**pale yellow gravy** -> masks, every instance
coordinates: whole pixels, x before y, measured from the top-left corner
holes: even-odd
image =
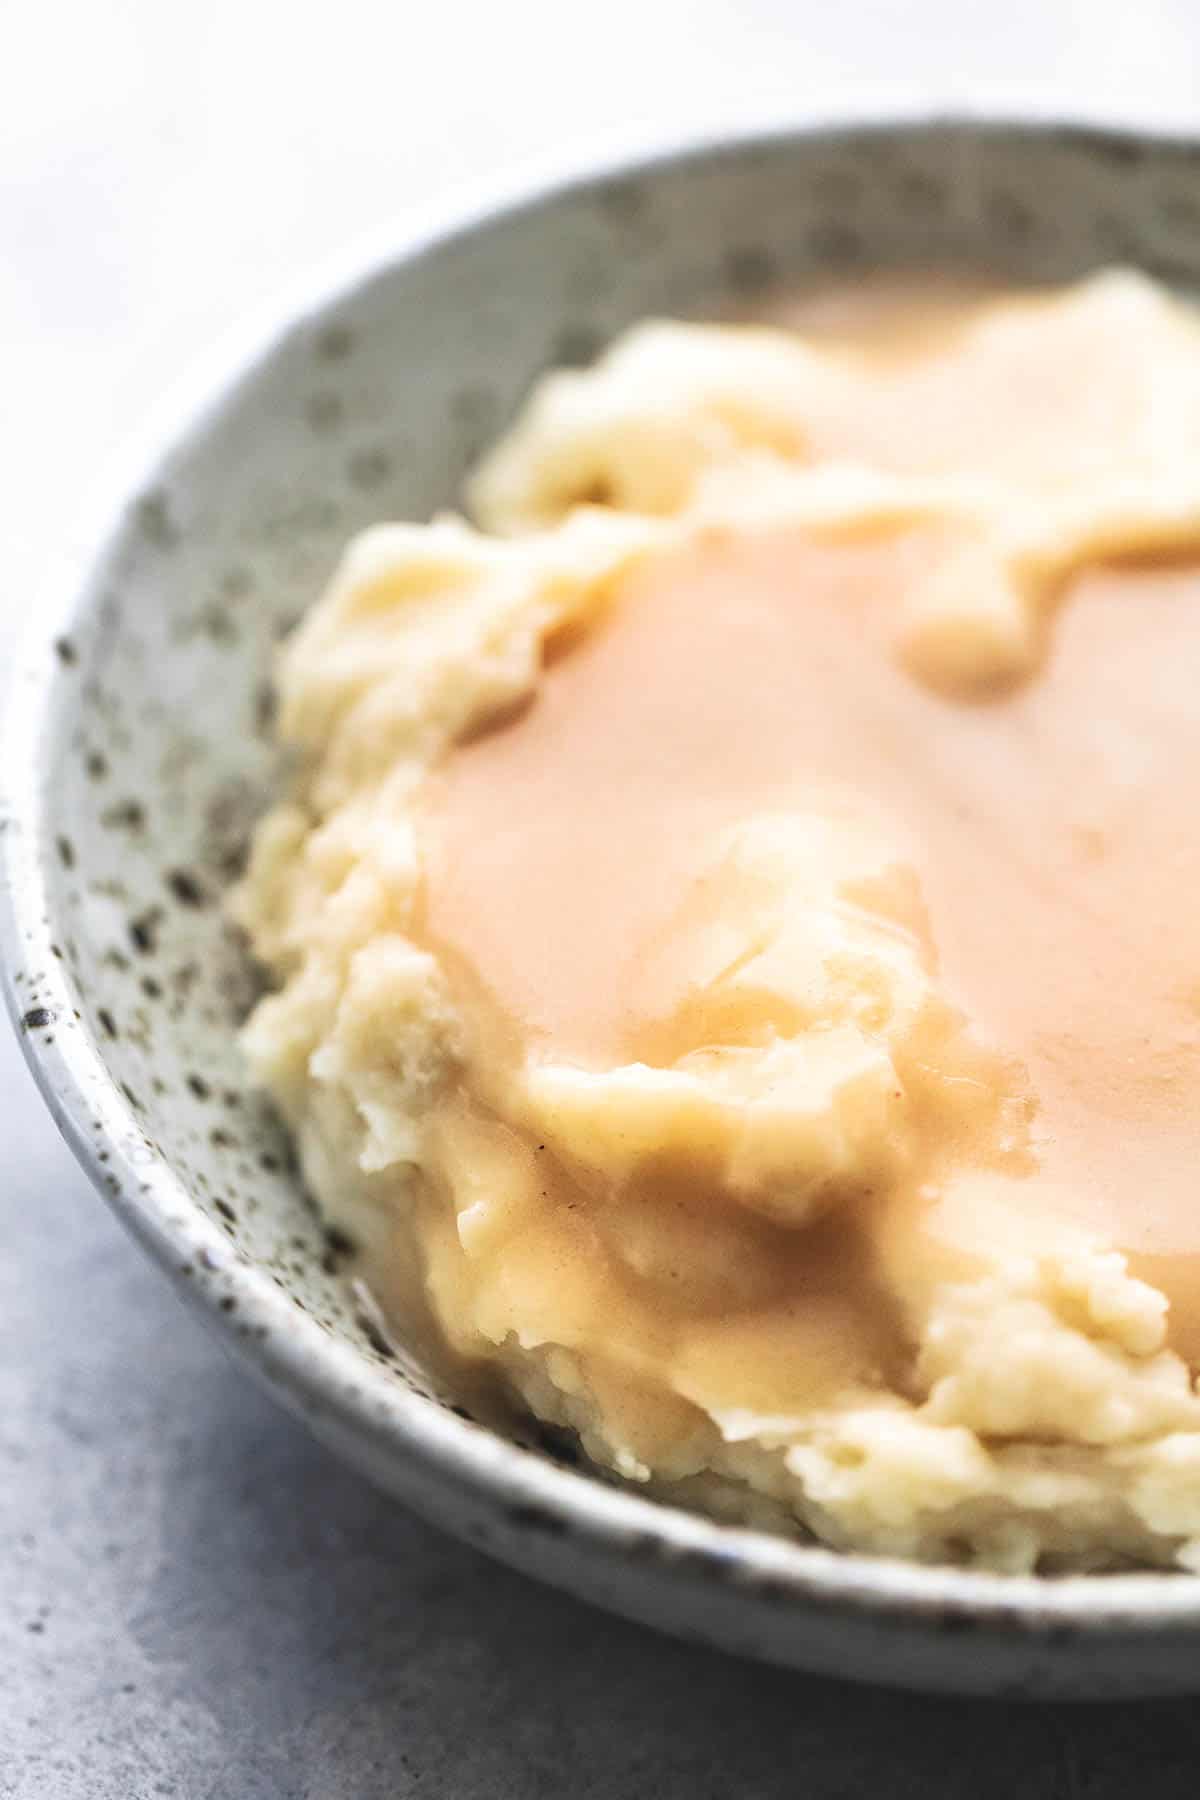
[[[941,987],[1032,1098],[1027,1151],[1004,1169],[1015,1218],[1057,1214],[1093,1227],[1171,1298],[1172,1341],[1196,1358],[1200,1341],[1200,567],[1188,563],[1093,568],[1069,583],[1050,619],[1042,666],[1018,686],[968,699],[941,697],[910,675],[895,651],[899,599],[945,547],[945,528],[906,528],[863,541],[819,544],[795,529],[729,534],[648,562],[621,583],[600,624],[552,648],[537,694],[520,714],[456,750],[428,785],[421,828],[426,870],[421,933],[443,958],[463,1008],[487,1019],[496,1055],[549,1055],[592,1068],[669,1056],[643,976],[645,950],[685,900],[714,831],[752,813],[819,806],[826,795],[845,797],[884,820],[913,868]],[[550,1279],[602,1288],[612,1327],[652,1343],[658,1315],[706,1313],[708,1332],[735,1334],[728,1384],[743,1402],[775,1403],[795,1379],[797,1339],[780,1351],[779,1314],[804,1321],[813,1356],[844,1340],[820,1327],[819,1294],[839,1316],[855,1312],[846,1354],[883,1379],[900,1352],[888,1317],[865,1318],[874,1238],[898,1197],[882,1195],[799,1233],[730,1212],[704,1193],[645,1193],[633,1203],[693,1239],[674,1293],[611,1273],[611,1239],[645,1228],[645,1217],[622,1223],[543,1159]],[[1048,332],[1043,361],[1015,381],[958,353],[958,328],[978,299],[887,292],[789,308],[787,318],[858,354],[905,359],[937,338],[939,355],[914,358],[908,398],[818,423],[814,448],[899,470],[953,468],[960,459],[1002,472],[1061,444],[1120,428],[1120,381],[1095,378],[1104,345]]]

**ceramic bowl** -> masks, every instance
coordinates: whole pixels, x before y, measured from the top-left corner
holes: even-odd
[[[9,992],[19,1032],[48,1102],[80,1161],[131,1229],[253,1371],[342,1455],[408,1503],[497,1556],[612,1608],[689,1636],[798,1667],[933,1688],[1089,1695],[1177,1690],[1200,1685],[1200,1577],[1154,1574],[1043,1580],[909,1566],[724,1526],[607,1483],[578,1465],[562,1440],[474,1421],[458,1397],[383,1338],[344,1277],[342,1245],[327,1238],[299,1188],[287,1144],[267,1109],[247,1091],[234,1037],[254,980],[219,900],[275,779],[269,676],[273,644],[316,596],[348,534],[383,516],[422,518],[455,496],[462,474],[543,368],[586,360],[622,326],[647,314],[707,314],[750,305],[774,284],[890,266],[990,271],[1021,279],[1061,280],[1121,260],[1183,285],[1200,277],[1200,151],[1192,144],[1081,128],[957,120],[792,130],[687,149],[550,187],[399,241],[355,278],[324,291],[183,414],[120,495],[85,573],[52,598],[11,697],[4,800]]]

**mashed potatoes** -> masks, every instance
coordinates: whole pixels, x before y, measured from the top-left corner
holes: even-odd
[[[245,1028],[247,1057],[294,1130],[309,1183],[330,1218],[373,1244],[381,1292],[409,1270],[442,1341],[624,1478],[723,1513],[862,1550],[1015,1568],[1200,1562],[1200,922],[1192,917],[1199,882],[1200,328],[1146,280],[1116,272],[1053,295],[966,298],[914,331],[911,298],[799,330],[649,324],[627,334],[592,371],[548,376],[470,486],[475,519],[376,527],[351,545],[329,590],[283,652],[280,728],[301,769],[292,796],[263,820],[234,908],[276,984]]]

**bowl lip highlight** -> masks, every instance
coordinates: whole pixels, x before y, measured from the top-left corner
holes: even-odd
[[[804,156],[809,143],[918,131],[1069,141],[1114,159],[1131,147],[1200,159],[1200,136],[1024,105],[1016,112],[912,103],[748,124],[623,147],[513,178],[463,204],[439,202],[430,221],[401,221],[327,275],[305,284],[296,303],[270,309],[268,329],[242,333],[199,371],[188,399],[170,401],[99,512],[99,527],[59,556],[9,688],[0,781],[0,936],[7,1000],[26,1058],[54,1118],[82,1167],[134,1235],[288,1405],[371,1453],[375,1468],[421,1463],[433,1479],[514,1514],[530,1510],[602,1559],[625,1562],[633,1542],[667,1564],[687,1562],[705,1580],[722,1576],[751,1594],[758,1584],[792,1603],[937,1626],[964,1623],[1009,1637],[1047,1629],[1092,1635],[1200,1634],[1200,1575],[1154,1571],[1049,1578],[924,1565],[833,1550],[726,1524],[555,1464],[411,1390],[385,1365],[333,1337],[298,1307],[205,1216],[165,1157],[147,1148],[137,1116],[107,1068],[103,1051],[74,1013],[66,967],[55,954],[47,864],[55,833],[46,808],[48,756],[62,695],[74,674],[57,649],[90,610],[93,573],[126,528],[131,509],[171,462],[282,349],[363,288],[449,244],[623,178],[653,181],[671,171],[762,150]],[[17,973],[35,972],[54,1034],[25,1026]]]

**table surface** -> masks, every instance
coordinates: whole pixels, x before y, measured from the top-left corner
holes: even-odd
[[[728,1660],[615,1621],[493,1565],[412,1518],[339,1465],[247,1383],[121,1234],[58,1141],[7,1036],[0,1038],[5,1181],[0,1189],[0,1795],[5,1800],[131,1800],[167,1794],[227,1800],[616,1796],[928,1795],[1159,1800],[1195,1792],[1200,1702],[1021,1710],[859,1689]],[[948,0],[611,0],[599,14],[544,0],[441,0],[431,9],[342,0],[332,11],[269,0],[47,1],[7,18],[0,84],[0,472],[8,578],[0,595],[0,668],[46,559],[72,548],[75,500],[196,352],[325,257],[474,177],[630,135],[647,140],[748,115],[852,105],[882,87],[950,103],[1019,95],[1103,116],[1199,124],[1200,9],[1190,0],[1014,0],[993,8]]]

